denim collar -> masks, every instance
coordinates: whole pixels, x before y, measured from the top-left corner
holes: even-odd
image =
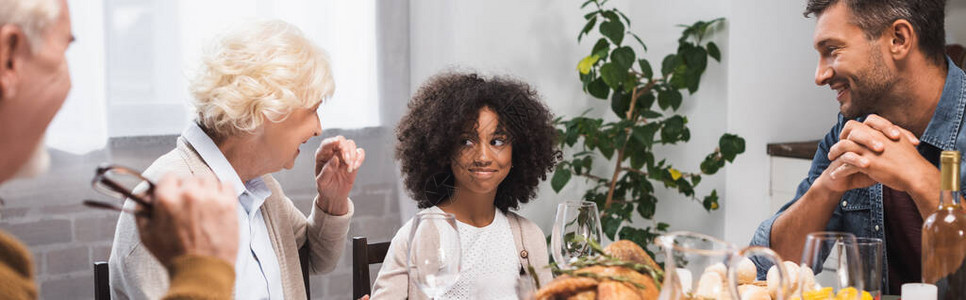
[[[946,59],[948,68],[947,75],[941,97],[932,118],[923,134],[919,139],[942,150],[949,150],[954,148],[956,139],[958,137],[964,117],[964,107],[966,107],[966,75],[963,70],[956,66],[954,62],[947,56]]]

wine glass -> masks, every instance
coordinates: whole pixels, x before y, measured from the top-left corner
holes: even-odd
[[[555,221],[552,231],[551,240],[551,252],[555,262],[562,267],[567,267],[579,258],[585,256],[590,255],[593,251],[590,246],[591,241],[600,245],[602,232],[597,205],[593,202],[583,201],[568,201],[558,205]]]
[[[799,275],[793,277],[793,281],[797,280],[799,289],[802,294],[803,298],[821,296],[824,300],[827,296],[836,299],[862,299],[864,276],[862,270],[863,260],[859,255],[857,238],[852,234],[841,232],[815,232],[807,235],[801,263]]]
[[[884,254],[883,240],[877,238],[861,237],[857,237],[857,247],[859,255],[862,259],[863,281],[864,290],[869,292],[873,299],[880,299],[882,290],[882,265]]]
[[[408,256],[409,264],[409,275],[424,294],[431,298],[438,297],[447,291],[458,279],[460,267],[461,252],[459,233],[454,215],[446,213],[430,212],[421,212],[414,217],[410,237],[410,244]]]

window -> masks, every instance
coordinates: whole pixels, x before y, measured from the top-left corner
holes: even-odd
[[[187,89],[191,72],[198,64],[202,50],[220,32],[232,25],[254,18],[275,18],[284,20],[302,29],[306,36],[329,53],[336,82],[336,93],[320,110],[323,128],[358,128],[380,126],[375,35],[375,0],[355,1],[313,0],[71,0],[70,4],[73,18],[73,29],[79,40],[68,53],[74,87],[63,109],[56,118],[48,134],[49,145],[70,152],[81,153],[103,147],[107,137],[178,134],[193,117],[189,108],[190,95]]]

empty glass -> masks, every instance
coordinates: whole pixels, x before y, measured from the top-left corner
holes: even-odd
[[[863,260],[859,256],[857,239],[852,233],[836,232],[815,232],[807,235],[805,245],[802,253],[801,272],[797,279],[799,288],[804,298],[813,297],[860,300],[862,295],[860,291],[864,291],[862,265]],[[811,274],[805,274],[811,270]]]
[[[461,251],[459,233],[454,215],[446,213],[428,212],[424,211],[416,215],[413,220],[410,236],[410,246],[408,255],[409,265],[409,275],[424,294],[431,298],[438,297],[447,291],[458,279],[460,267]]]
[[[740,297],[738,288],[741,260],[746,257],[760,256],[778,265],[778,284],[775,298],[781,300],[788,299],[787,288],[787,274],[779,256],[768,248],[752,246],[741,249],[731,243],[700,233],[681,231],[662,235],[654,240],[664,251],[664,279],[658,300],[712,299],[745,299],[751,295]],[[753,266],[750,273],[743,276],[746,280],[754,281],[756,270]]]
[[[551,253],[556,263],[562,267],[567,267],[579,258],[590,255],[592,250],[588,241],[593,241],[599,245],[601,241],[602,231],[597,205],[593,202],[583,201],[570,201],[559,203],[554,224],[551,235]]]
[[[883,241],[877,238],[857,237],[857,248],[860,259],[861,257],[863,275],[862,279],[864,290],[870,293],[873,299],[880,299],[881,295],[883,281],[882,274],[882,266],[884,251]]]

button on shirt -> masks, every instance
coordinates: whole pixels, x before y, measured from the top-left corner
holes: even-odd
[[[928,158],[931,151],[942,150],[966,150],[966,123],[963,116],[966,111],[966,74],[947,57],[948,70],[941,96],[934,113],[924,132],[919,138],[921,142],[917,148],[922,156]],[[826,227],[826,231],[840,231],[853,233],[858,237],[870,237],[882,239],[885,245],[884,257],[889,258],[890,241],[886,238],[884,213],[883,200],[883,186],[878,183],[869,187],[850,190],[843,195],[840,204],[834,211]],[[751,242],[752,245],[770,247],[772,224],[782,213],[808,191],[814,182],[831,163],[827,157],[830,147],[839,141],[839,135],[847,121],[840,113],[837,123],[820,142],[807,176],[799,185],[794,199],[782,207],[777,213],[760,224]],[[771,263],[763,259],[753,259],[758,266],[758,278],[763,278]],[[883,259],[883,283],[888,282],[889,259]],[[960,167],[961,179],[966,187],[966,159]],[[885,293],[897,293],[900,291],[890,290],[884,283]],[[930,161],[935,166],[939,161]],[[898,222],[898,218],[887,221]]]
[[[255,299],[283,299],[280,267],[260,208],[271,194],[270,190],[261,178],[256,178],[243,183],[227,159],[214,142],[197,124],[192,123],[182,135],[211,169],[220,182],[233,185],[238,196],[239,204],[237,211],[239,221],[239,247],[235,267],[236,276],[234,294],[236,298]]]

